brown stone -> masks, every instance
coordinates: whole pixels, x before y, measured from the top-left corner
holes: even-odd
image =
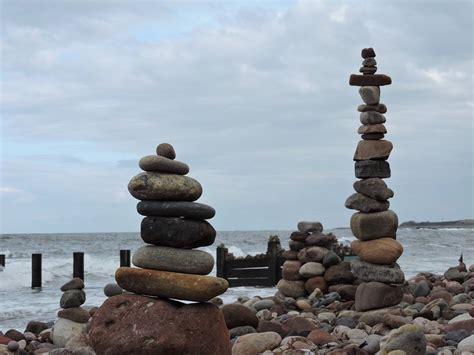
[[[290,238],[291,240],[299,242],[305,242],[306,238],[308,237],[308,233],[304,232],[296,231],[291,233]]]
[[[395,238],[398,225],[398,216],[392,211],[387,209],[387,211],[371,213],[356,213],[352,215],[350,223],[351,230],[355,237],[361,240],[371,240],[384,237]]]
[[[283,295],[297,299],[295,298],[301,297],[305,295],[305,287],[304,281],[290,281],[282,279],[278,281],[277,286],[277,288]]]
[[[321,292],[326,293],[328,290],[328,286],[326,280],[321,276],[317,276],[310,278],[305,282],[304,286],[307,292],[310,294],[317,288],[321,290]]]
[[[389,76],[383,74],[365,75],[352,74],[349,81],[349,85],[354,86],[382,86],[389,85],[393,82]]]
[[[379,140],[383,139],[385,135],[381,133],[368,133],[366,134],[362,134],[361,137],[364,140],[370,140],[368,141],[375,140]]]
[[[445,330],[446,332],[455,331],[465,330],[468,334],[474,334],[474,318],[469,319],[455,322],[450,324],[445,325]]]
[[[369,178],[367,179],[359,180],[353,183],[353,187],[355,191],[365,195],[373,199],[380,201],[384,201],[395,196],[392,190],[388,188],[386,184],[382,179],[378,178]]]
[[[224,316],[225,321],[228,329],[232,329],[241,326],[250,326],[254,327],[254,328],[258,326],[258,320],[254,312],[249,308],[243,305],[239,304],[227,304],[222,307],[221,310]]]
[[[157,155],[160,156],[173,160],[175,159],[176,155],[175,151],[172,145],[168,143],[162,143],[157,146],[156,151]]]
[[[75,322],[80,323],[87,323],[90,317],[90,315],[88,311],[81,307],[75,307],[73,308],[63,309],[59,310],[58,315],[58,317],[68,319]]]
[[[387,160],[393,148],[392,142],[385,140],[362,140],[358,143],[353,159],[354,161],[365,160]]]
[[[369,125],[362,125],[358,128],[358,132],[359,134],[376,133],[380,133],[384,134],[387,133],[386,127],[381,123],[377,124]]]
[[[386,122],[386,119],[384,115],[378,112],[374,111],[369,111],[365,112],[360,113],[360,122],[364,125],[368,125],[366,126],[372,125],[381,124]]]
[[[327,269],[324,275],[326,282],[331,285],[336,284],[350,284],[355,278],[351,270],[351,263],[344,261],[340,263],[332,266]]]
[[[358,312],[366,311],[374,309],[389,307],[400,303],[403,297],[403,291],[401,287],[393,286],[378,282],[369,282],[360,284],[357,289],[355,299],[355,310]]]
[[[139,162],[139,166],[142,170],[150,172],[154,172],[169,173],[181,175],[186,175],[189,171],[189,166],[185,163],[174,160],[168,159],[168,158],[156,155],[149,155],[141,158]]]
[[[362,104],[358,106],[357,110],[360,112],[367,112],[374,111],[383,114],[387,112],[387,108],[384,104],[380,103],[375,105],[370,105]]]
[[[127,291],[138,294],[185,300],[199,302],[205,302],[225,292],[228,287],[228,283],[225,279],[209,276],[187,274],[163,271],[125,267],[121,267],[116,270],[115,277],[118,285]]]
[[[298,252],[296,251],[290,250],[286,250],[282,253],[282,257],[287,260],[298,260]]]
[[[294,281],[301,280],[302,278],[303,277],[299,274],[299,270],[302,265],[303,264],[299,261],[295,260],[289,260],[285,261],[282,267],[282,276],[284,280]]]
[[[372,58],[376,57],[376,54],[373,48],[371,47],[367,48],[363,48],[361,52],[361,54],[362,58],[366,59],[368,58]]]
[[[403,249],[402,245],[397,241],[391,238],[381,238],[376,240],[362,241],[356,240],[351,243],[351,248],[361,259],[370,263],[379,264],[385,264],[389,265],[395,263],[400,256],[402,255]]]
[[[354,209],[365,213],[387,211],[390,205],[389,201],[379,201],[366,196],[366,195],[359,193],[355,193],[348,197],[345,203],[345,207],[349,209]]]
[[[332,234],[324,235],[326,234],[313,234],[306,238],[305,244],[308,246],[319,246],[328,249],[332,249],[333,244],[337,241],[336,237]]]
[[[90,325],[89,337],[90,343],[97,354],[145,354],[190,355],[231,355],[229,336],[222,312],[215,306],[209,303],[203,303],[185,304],[168,300],[157,299],[136,295],[120,295],[108,298],[95,314]]]
[[[318,329],[312,331],[308,334],[307,338],[311,341],[316,345],[324,345],[333,342],[337,342],[337,341],[336,337],[335,337],[329,333],[323,330]]]
[[[328,249],[316,246],[310,246],[312,247],[307,247],[301,250],[298,255],[298,259],[303,263],[312,262],[310,261],[317,262],[321,262],[326,254],[328,254],[329,250]]]

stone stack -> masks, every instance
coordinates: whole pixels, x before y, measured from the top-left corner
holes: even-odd
[[[313,301],[324,302],[329,301],[333,296],[339,299],[341,292],[345,296],[349,293],[353,293],[352,297],[343,297],[347,300],[353,299],[356,287],[352,285],[354,279],[348,262],[342,262],[340,257],[333,251],[333,247],[337,240],[333,234],[323,234],[323,225],[319,222],[298,222],[298,230],[290,234],[289,249],[282,254],[285,259],[282,269],[282,279],[277,283],[278,292],[284,299],[286,303],[294,301],[297,308],[303,308],[309,301],[309,306],[315,306]],[[325,294],[330,293],[329,297],[310,297],[314,292]],[[344,286],[346,291],[351,288],[352,292],[344,292]]]
[[[140,200],[137,206],[138,213],[145,216],[141,224],[141,236],[146,245],[138,249],[132,257],[132,263],[138,268],[120,267],[116,273],[116,280],[120,287],[132,293],[191,301],[205,302],[222,293],[228,288],[227,280],[206,275],[212,271],[214,264],[214,257],[207,252],[193,249],[211,245],[216,238],[216,230],[205,220],[212,218],[216,213],[212,207],[194,202],[202,195],[202,188],[199,182],[192,178],[185,176],[189,171],[189,167],[184,163],[174,160],[176,155],[173,147],[168,144],[160,144],[157,148],[157,155],[144,156],[139,163],[140,168],[145,171],[132,178],[128,186],[131,195]]]
[[[390,306],[397,304],[402,300],[403,292],[400,286],[404,283],[405,276],[396,262],[403,252],[402,246],[396,239],[396,233],[398,226],[398,216],[389,209],[390,204],[388,200],[394,195],[392,190],[388,188],[383,179],[391,176],[390,166],[387,162],[393,147],[391,142],[383,139],[387,131],[384,125],[386,119],[384,115],[387,111],[387,107],[380,101],[380,86],[391,85],[391,77],[375,73],[377,70],[374,49],[366,48],[362,50],[363,63],[359,71],[364,74],[360,75],[354,74],[350,76],[350,85],[359,86],[359,93],[364,103],[357,108],[360,113],[361,126],[357,129],[362,139],[358,144],[354,155],[355,167],[355,176],[360,179],[354,183],[353,187],[356,192],[347,199],[345,203],[346,208],[358,210],[351,218],[350,224],[353,235],[358,239],[351,244],[352,250],[359,256],[360,260],[352,262],[352,272],[362,283],[357,287],[355,307],[357,311],[363,311]]]

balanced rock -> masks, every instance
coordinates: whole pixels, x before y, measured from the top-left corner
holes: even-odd
[[[356,213],[352,215],[350,222],[351,231],[358,240],[370,240],[384,237],[395,238],[398,225],[398,216],[392,211],[387,209],[387,211],[372,213]]]
[[[116,270],[115,276],[116,280],[120,287],[130,292],[141,295],[145,295],[185,300],[199,302],[206,302],[215,297],[225,292],[228,287],[228,282],[224,279],[215,277],[171,272],[145,269],[138,269],[126,267],[121,267]]]
[[[380,88],[376,86],[364,86],[359,88],[359,93],[362,99],[366,104],[371,105],[375,105],[379,103],[380,97]]]
[[[83,280],[80,278],[75,277],[61,286],[60,290],[64,292],[71,290],[80,290],[84,289],[85,286]]]
[[[277,285],[277,289],[284,295],[289,297],[296,298],[301,297],[305,295],[305,285],[304,281],[290,281],[282,279],[278,281]]]
[[[152,246],[148,245],[139,248],[134,254],[132,258],[132,261],[135,266],[146,269],[152,269],[164,271],[169,271],[182,273],[206,275],[210,273],[214,266],[214,259],[212,255],[204,251],[198,250],[182,249],[159,246]]]
[[[351,265],[351,269],[354,276],[360,280],[368,282],[369,281],[373,281],[390,284],[401,284],[405,281],[405,277],[403,272],[397,264],[387,265],[382,265],[369,263],[365,261],[358,260],[356,261],[352,261]]]
[[[196,303],[190,304],[135,295],[121,295],[107,299],[94,316],[90,326],[89,337],[91,345],[97,354],[156,354],[179,355],[231,355],[229,336],[222,312],[215,306],[209,303]]]
[[[365,112],[360,113],[360,122],[364,125],[371,125],[382,124],[386,122],[386,119],[384,115],[378,112],[374,111],[369,111]]]
[[[146,217],[142,220],[141,227],[141,236],[144,242],[151,244],[179,248],[194,248],[208,246],[214,242],[216,235],[215,229],[207,221],[202,221],[179,218],[167,217]]]
[[[132,178],[128,185],[128,190],[132,196],[140,200],[177,201],[195,201],[202,195],[202,188],[199,182],[192,178],[185,176],[173,174],[164,174],[153,172],[145,172],[137,175]]]
[[[297,281],[302,279],[301,274],[300,276],[299,269],[301,268],[302,264],[300,261],[296,260],[287,260],[283,263],[282,268],[282,276],[284,280],[293,281]]]
[[[373,105],[369,105],[363,104],[358,106],[357,110],[360,112],[364,112],[375,111],[382,114],[387,112],[387,108],[384,104],[380,103],[379,104]]]
[[[306,281],[304,285],[306,291],[310,294],[316,289],[319,289],[322,293],[326,293],[328,290],[328,285],[326,281],[323,276],[316,276],[308,279]]]
[[[152,172],[167,173],[181,175],[186,175],[189,171],[189,167],[187,164],[160,156],[154,155],[150,155],[144,157],[140,159],[139,163],[139,167],[143,170],[147,172]]]
[[[364,160],[360,161],[355,161],[355,173],[356,177],[361,179],[370,178],[389,178],[391,175],[390,166],[388,162],[381,160]]]
[[[325,271],[325,267],[320,263],[314,262],[308,262],[301,266],[299,270],[300,275],[305,278],[310,278],[315,276],[319,276],[323,275]]]
[[[167,143],[162,143],[157,146],[156,151],[157,155],[160,156],[173,160],[176,158],[176,154],[174,149],[172,145]]]
[[[73,308],[63,309],[59,310],[58,315],[58,317],[68,319],[74,322],[81,323],[87,323],[90,317],[90,315],[88,311],[81,307],[75,307]]]
[[[356,161],[363,160],[387,160],[393,148],[392,142],[385,140],[363,140],[358,143],[353,159]]]
[[[215,209],[210,206],[196,202],[178,201],[140,201],[137,205],[137,212],[142,215],[146,216],[169,217],[179,217],[200,220],[213,218],[215,215]]]
[[[366,196],[366,195],[359,193],[355,193],[347,198],[345,203],[345,207],[349,209],[354,209],[364,213],[377,212],[387,211],[390,205],[388,201],[379,201]]]
[[[369,74],[375,74],[377,71],[377,67],[375,66],[363,66],[359,69],[359,73],[360,72],[366,75]]]
[[[362,65],[368,67],[373,67],[377,65],[377,63],[374,57],[370,56],[368,56],[363,60]]]
[[[344,261],[336,265],[329,267],[326,271],[324,275],[324,279],[331,285],[336,284],[350,284],[355,279],[354,275],[351,271],[351,263]]]
[[[380,178],[370,178],[366,179],[360,180],[354,182],[353,187],[355,191],[360,193],[370,198],[380,201],[385,201],[388,199],[393,197],[394,195],[393,191],[387,187],[386,183]]]
[[[358,133],[361,134],[366,134],[379,133],[383,134],[387,133],[387,131],[385,125],[381,123],[377,123],[379,124],[363,125],[361,125],[358,129]]]
[[[351,248],[361,259],[370,263],[379,264],[385,264],[390,265],[396,262],[398,258],[402,255],[403,249],[402,245],[397,241],[391,238],[381,238],[376,240],[362,241],[356,240],[351,243]]]
[[[75,322],[65,318],[59,318],[55,323],[52,329],[52,340],[55,346],[60,347],[65,347],[68,341],[75,337],[79,336],[86,332],[87,323],[81,323]]]
[[[324,235],[326,234],[320,234],[314,233],[316,234],[312,234],[306,238],[305,242],[306,246],[319,246],[328,249],[332,249],[333,246],[336,241],[336,237],[332,234]]]
[[[376,55],[374,49],[371,47],[367,48],[363,48],[361,52],[362,59],[363,58],[365,59],[370,58],[374,58]]]
[[[352,74],[349,80],[349,84],[352,86],[381,86],[390,85],[392,82],[390,77],[386,75],[382,74],[368,75],[360,75]]]
[[[367,134],[362,134],[361,137],[364,140],[379,140],[383,139],[385,135],[381,133],[365,133]]]
[[[326,254],[328,254],[329,250],[328,249],[316,246],[310,246],[312,247],[308,247],[301,250],[298,255],[298,259],[303,263],[312,262],[321,262]]]
[[[401,287],[388,285],[384,283],[376,282],[369,282],[367,283],[361,283],[357,288],[355,298],[355,310],[358,312],[362,312],[374,309],[388,307],[396,305],[402,301],[403,295],[403,291]]]
[[[73,289],[74,290],[69,290],[63,293],[61,298],[60,301],[60,307],[65,309],[68,308],[78,307],[85,303],[86,297],[85,292],[81,290]]]
[[[319,222],[309,222],[303,221],[298,223],[297,227],[300,232],[311,233],[322,233],[323,229],[323,227],[321,223]]]

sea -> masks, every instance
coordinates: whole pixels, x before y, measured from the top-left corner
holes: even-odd
[[[6,265],[0,273],[0,332],[13,328],[22,331],[30,320],[55,321],[61,295],[60,286],[72,278],[73,252],[84,252],[85,278],[87,300],[85,306],[100,306],[105,299],[102,288],[108,283],[114,282],[114,273],[120,262],[119,255],[120,249],[130,249],[132,252],[143,245],[138,233],[90,233],[86,234],[0,234],[0,254],[6,254]],[[424,271],[435,273],[443,273],[448,267],[457,265],[459,257],[463,253],[465,263],[469,265],[474,263],[474,229],[402,229],[397,232],[397,239],[403,244],[404,252],[398,262],[408,278]],[[291,231],[223,231],[218,233],[216,240],[212,247],[201,248],[215,255],[216,246],[222,243],[237,257],[265,253],[269,236],[278,235],[284,249],[287,245]],[[226,303],[232,302],[241,296],[269,296],[275,293],[275,288],[239,287],[231,288],[221,296]],[[42,272],[43,286],[41,290],[31,290],[31,253],[43,253]],[[350,229],[340,228],[327,231],[336,235],[342,244],[349,244],[353,239]]]

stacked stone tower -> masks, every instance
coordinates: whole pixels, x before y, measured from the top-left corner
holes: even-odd
[[[364,103],[358,106],[361,125],[358,130],[362,139],[358,144],[354,155],[355,167],[355,176],[360,179],[354,183],[353,187],[356,192],[347,199],[345,204],[346,208],[358,210],[351,218],[350,224],[352,232],[357,239],[351,245],[354,252],[359,256],[360,260],[352,262],[352,272],[362,283],[358,286],[355,299],[355,306],[357,311],[363,311],[390,306],[397,304],[402,300],[403,293],[401,287],[405,280],[404,275],[396,262],[403,252],[402,246],[396,239],[396,233],[398,226],[398,217],[393,211],[389,210],[389,198],[393,197],[393,191],[389,189],[383,179],[391,177],[390,165],[387,161],[393,147],[391,142],[383,139],[387,131],[384,125],[386,119],[384,115],[387,111],[386,106],[380,102],[380,86],[391,85],[391,77],[381,74],[376,74],[377,69],[374,49],[366,48],[362,50],[363,61],[360,69],[361,75],[350,75],[350,85],[359,86],[359,93]]]
[[[215,241],[216,231],[205,219],[211,219],[216,213],[212,207],[194,202],[202,195],[202,188],[199,182],[192,178],[185,176],[189,171],[189,167],[184,163],[174,160],[176,155],[173,147],[169,144],[160,144],[157,148],[157,155],[146,156],[140,160],[139,165],[144,172],[137,175],[131,179],[128,188],[132,196],[140,200],[137,206],[138,212],[145,216],[141,224],[141,236],[146,245],[138,249],[132,257],[132,262],[137,268],[120,267],[116,273],[116,281],[125,290],[137,294],[200,302],[205,302],[224,292],[228,286],[227,280],[206,275],[213,271],[214,259],[208,252],[192,249],[211,245]]]

